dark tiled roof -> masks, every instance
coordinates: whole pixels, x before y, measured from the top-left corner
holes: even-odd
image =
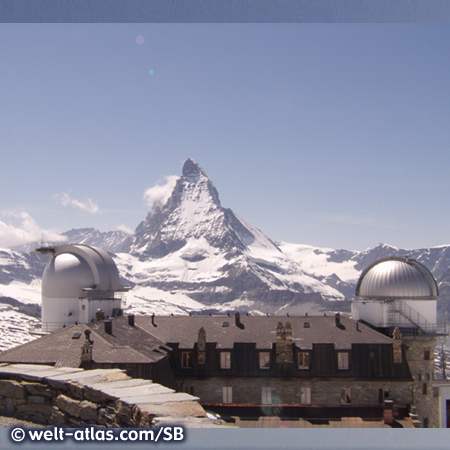
[[[97,363],[151,363],[159,361],[167,354],[166,344],[178,343],[180,348],[193,348],[197,341],[200,328],[205,328],[207,342],[216,343],[218,348],[232,349],[235,343],[256,343],[256,348],[270,349],[276,341],[276,329],[279,321],[285,326],[288,321],[292,325],[293,341],[299,349],[312,349],[313,344],[333,343],[337,349],[351,349],[352,344],[392,344],[391,339],[365,325],[345,317],[340,318],[341,327],[336,326],[335,317],[316,316],[312,317],[298,316],[293,317],[281,316],[240,316],[240,326],[236,325],[235,316],[217,316],[197,315],[193,316],[157,316],[153,319],[149,316],[136,316],[135,321],[136,326],[129,326],[127,317],[112,318],[112,334],[106,333],[104,321],[91,324],[73,325],[7,351],[0,354],[0,362],[21,363],[50,364],[60,367],[80,367],[81,348],[85,340],[84,330],[91,329],[90,338],[93,342],[93,360]],[[72,339],[76,332],[80,335],[78,339]]]
[[[137,327],[128,326],[127,317],[119,317],[112,320],[112,334],[105,333],[104,321],[90,324],[73,325],[4,352],[0,354],[0,362],[51,364],[60,367],[80,367],[81,348],[85,340],[84,330],[91,329],[90,340],[94,341],[93,348],[93,360],[97,363],[150,363],[158,361],[165,356],[166,352],[159,348],[166,343]],[[81,336],[77,339],[72,339],[77,333]]]
[[[286,321],[291,324],[293,335],[293,341],[298,348],[311,349],[313,344],[332,343],[338,348],[345,349],[351,349],[351,344],[391,344],[392,340],[388,337],[363,324],[345,317],[340,318],[341,327],[336,326],[335,316],[314,316],[310,317],[300,316],[252,316],[240,315],[241,327],[237,326],[235,322],[235,316],[217,316],[195,315],[193,316],[155,316],[154,321],[155,327],[152,323],[152,317],[136,316],[136,324],[167,343],[179,343],[179,348],[192,348],[198,339],[198,332],[201,327],[205,329],[207,342],[216,342],[218,348],[233,348],[233,343],[256,343],[257,348],[270,349],[276,341],[276,329],[279,322],[286,326]]]

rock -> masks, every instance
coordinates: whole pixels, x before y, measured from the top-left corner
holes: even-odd
[[[93,421],[97,421],[97,405],[91,402],[85,400],[80,403],[81,408],[80,413],[80,417],[84,420]]]
[[[31,412],[34,415],[38,414],[46,417],[50,417],[53,411],[53,406],[49,405],[39,404],[33,404],[27,403],[29,404],[18,405],[16,409],[18,413],[26,413],[27,417],[28,415],[29,417]]]
[[[52,397],[56,396],[56,391],[55,391],[47,386],[39,383],[27,382],[23,382],[22,384],[26,390],[30,395],[35,395],[47,397]]]
[[[28,403],[35,404],[45,404],[46,402],[46,397],[38,396],[28,396]]]
[[[58,396],[56,400],[56,404],[59,408],[61,410],[74,417],[80,417],[81,405],[81,401],[75,400],[66,396],[66,395],[62,394]]]
[[[98,403],[105,403],[118,398],[113,396],[112,396],[99,390],[88,387],[86,387],[84,391],[84,398],[93,402]]]
[[[25,398],[25,389],[21,384],[16,381],[12,380],[0,380],[0,395],[11,398]]]
[[[54,406],[51,414],[49,422],[52,424],[59,425],[66,425],[67,421],[67,415],[61,411],[58,407]]]
[[[93,403],[86,400],[80,401],[73,399],[62,394],[56,399],[56,403],[59,408],[71,416],[79,419],[80,418],[84,420],[93,421],[97,420],[97,405]]]
[[[85,397],[85,393],[86,389],[84,386],[77,382],[70,382],[70,381],[66,383],[66,387],[68,395],[76,399],[83,400]]]
[[[122,401],[118,400],[115,403],[116,413],[118,418],[123,422],[128,424],[132,423],[133,417],[133,407],[136,405],[130,405]]]

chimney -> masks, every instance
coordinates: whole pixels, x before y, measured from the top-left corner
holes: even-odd
[[[402,363],[402,341],[401,337],[402,337],[401,333],[398,327],[394,329],[393,336],[393,353],[394,363]]]
[[[91,330],[87,329],[84,332],[86,338],[81,348],[81,356],[80,367],[84,369],[91,369],[92,367],[92,361],[93,361],[92,357],[93,343],[90,339]]]
[[[91,342],[90,339],[91,330],[90,329],[86,329],[84,332],[86,340],[90,342]]]
[[[206,332],[204,328],[205,327],[201,327],[198,332],[197,350],[197,354],[198,364],[205,364],[206,362]]]
[[[151,322],[154,327],[158,327],[157,326],[155,323],[155,314],[153,313],[151,317]]]
[[[105,316],[104,311],[101,309],[97,309],[96,313],[95,314],[95,321],[99,321],[104,320]]]
[[[135,316],[133,315],[128,315],[128,325],[129,325],[133,327],[135,326]]]
[[[338,327],[339,328],[341,324],[340,320],[341,318],[341,317],[339,313],[338,312],[335,316],[335,321],[336,327]]]
[[[293,340],[292,329],[291,325],[288,321],[285,326],[280,322],[278,322],[276,330],[276,363],[293,363]]]
[[[104,323],[104,328],[106,333],[110,335],[112,335],[112,321],[110,320],[105,320]]]
[[[240,317],[240,313],[237,312],[235,315],[235,324],[238,328],[243,329],[245,328],[243,323],[241,323]]]

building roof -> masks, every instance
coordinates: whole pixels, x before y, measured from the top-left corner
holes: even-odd
[[[352,344],[392,344],[392,339],[363,324],[346,317],[341,317],[339,328],[336,324],[335,316],[270,316],[240,316],[240,325],[236,324],[235,316],[216,316],[195,315],[191,316],[157,316],[153,318],[141,316],[136,317],[136,324],[167,343],[178,343],[180,348],[192,349],[198,340],[198,332],[203,327],[206,333],[206,342],[217,343],[217,348],[232,349],[235,343],[255,343],[257,348],[270,350],[277,339],[276,331],[279,321],[284,327],[288,321],[292,328],[293,341],[299,349],[312,349],[313,344],[334,344],[336,348],[351,349]]]
[[[407,257],[399,257],[381,258],[365,269],[361,275],[356,288],[356,295],[362,298],[371,299],[411,299],[436,300],[439,293],[438,286],[436,280],[432,274],[426,267],[415,260]]]
[[[288,322],[291,326],[293,342],[299,349],[312,349],[314,344],[334,344],[336,349],[351,349],[353,344],[392,344],[392,339],[363,324],[342,316],[338,325],[335,316],[294,316],[240,316],[238,323],[235,316],[220,316],[197,315],[193,316],[135,316],[135,326],[129,325],[128,317],[122,316],[111,319],[112,333],[105,332],[105,321],[88,324],[73,325],[4,352],[0,354],[0,362],[19,363],[49,364],[58,367],[80,367],[82,346],[86,339],[84,331],[90,329],[90,339],[93,343],[93,362],[98,363],[133,364],[154,363],[164,358],[169,351],[168,344],[177,344],[182,349],[192,349],[198,340],[198,333],[201,328],[205,329],[207,342],[216,344],[219,349],[232,349],[236,343],[254,343],[257,349],[271,349],[277,340],[277,327],[280,322],[284,327]]]
[[[81,348],[86,339],[84,332],[87,328],[91,331],[90,338],[93,343],[93,362],[98,363],[154,363],[165,357],[168,351],[163,348],[165,342],[137,327],[129,325],[127,317],[123,316],[112,319],[112,334],[108,334],[105,330],[105,321],[88,324],[72,325],[35,340],[9,350],[0,354],[0,362],[21,363],[50,364],[59,367],[80,367],[81,359]]]

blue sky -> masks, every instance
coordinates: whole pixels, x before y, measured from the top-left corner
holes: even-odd
[[[382,242],[407,249],[450,244],[448,200],[450,189],[450,86],[450,26],[444,24],[2,24],[0,31],[1,68],[0,141],[2,167],[0,205],[0,247],[38,237],[51,238],[55,232],[90,226],[106,231],[122,226],[133,230],[148,213],[143,192],[169,175],[179,175],[183,161],[191,156],[203,167],[218,189],[223,204],[276,240],[337,248],[362,250]]]

